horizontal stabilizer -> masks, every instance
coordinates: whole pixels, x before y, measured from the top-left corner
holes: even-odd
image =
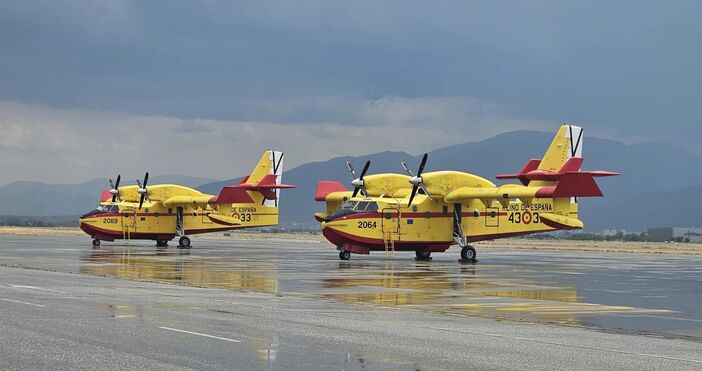
[[[220,195],[213,199],[211,203],[217,204],[238,203],[250,203],[254,202],[250,195],[246,191],[256,191],[262,194],[266,200],[276,200],[276,189],[283,189],[294,188],[297,186],[284,184],[275,184],[278,175],[272,174],[268,175],[264,176],[258,184],[242,183],[249,177],[245,177],[243,181],[235,186],[226,186],[222,188]]]
[[[327,196],[331,193],[336,192],[343,192],[348,190],[343,184],[337,181],[319,181],[317,185],[315,196],[315,201],[325,201]]]
[[[530,179],[526,177],[526,174],[537,169],[541,161],[540,159],[530,159],[525,165],[519,173],[515,174],[503,174],[495,176],[498,179],[518,179],[523,183],[521,184],[527,185]]]

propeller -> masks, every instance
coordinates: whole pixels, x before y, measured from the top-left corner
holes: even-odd
[[[370,159],[365,164],[365,165],[361,172],[360,177],[357,177],[355,170],[351,163],[352,162],[347,162],[347,166],[354,178],[350,183],[355,187],[353,192],[352,197],[356,197],[360,189],[362,196],[367,197],[368,194],[365,186],[364,177],[369,168],[370,164]]]
[[[121,175],[118,174],[118,176],[116,180],[117,181],[113,183],[112,179],[107,179],[109,180],[110,188],[109,193],[112,194],[112,202],[115,202],[118,198],[121,202],[121,199],[119,195],[119,186],[121,178]]]
[[[145,199],[151,203],[151,201],[148,195],[147,186],[149,175],[147,171],[144,178],[143,183],[143,185],[137,178],[136,182],[139,187],[140,188],[136,191],[141,194],[139,205],[139,210],[141,210],[144,200]]]
[[[412,203],[417,192],[420,188],[426,196],[431,200],[433,199],[427,190],[423,182],[421,175],[423,171],[426,164],[429,154],[425,153],[422,159],[416,175],[410,170],[406,162],[401,163],[406,172],[410,175],[409,181],[413,186],[411,194],[408,205],[409,207]]]

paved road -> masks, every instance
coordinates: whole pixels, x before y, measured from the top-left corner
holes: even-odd
[[[158,251],[150,246],[108,246],[92,251],[85,239],[3,236],[0,242],[0,348],[1,368],[122,368],[127,367],[221,369],[494,369],[604,369],[702,369],[702,343],[700,339],[700,260],[632,254],[552,253],[503,250],[484,251],[478,265],[459,265],[454,254],[437,255],[432,262],[416,262],[408,255],[362,257],[341,263],[326,244],[274,241],[195,240],[197,246],[187,255],[173,249]]]

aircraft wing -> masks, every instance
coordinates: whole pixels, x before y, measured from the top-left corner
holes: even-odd
[[[189,205],[208,205],[213,197],[209,195],[195,196],[191,196],[179,195],[177,196],[173,196],[163,201],[164,206],[175,206],[182,205],[180,206]]]
[[[445,200],[449,202],[472,199],[500,199],[523,198],[533,198],[538,197],[537,194],[543,187],[525,187],[512,185],[510,186],[506,186],[490,188],[462,187],[452,191],[446,195]]]

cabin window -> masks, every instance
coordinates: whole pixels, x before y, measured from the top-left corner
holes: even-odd
[[[148,213],[149,212],[149,208],[145,208],[145,212]]]
[[[473,216],[476,218],[478,218],[480,216],[480,212],[478,210],[474,210],[473,212]]]
[[[168,214],[172,214],[173,213],[173,209],[172,208],[168,208]]]
[[[193,212],[192,215],[193,217],[197,217],[197,212]]]
[[[160,216],[160,212],[155,212],[154,215],[155,217],[159,217]]]
[[[424,218],[428,218],[427,219],[431,217],[431,213],[428,211],[427,210],[424,214]]]
[[[412,211],[415,212],[419,211],[418,210],[418,206],[414,205],[412,207]]]
[[[146,218],[144,217],[140,217],[140,221],[146,221]]]

